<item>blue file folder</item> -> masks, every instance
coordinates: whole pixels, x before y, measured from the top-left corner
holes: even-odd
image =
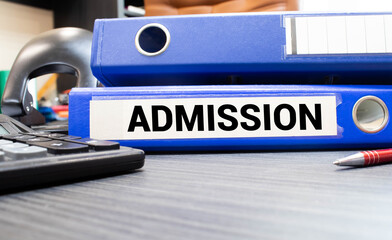
[[[87,88],[75,88],[70,92],[69,119],[69,135],[119,141],[122,145],[140,148],[147,151],[226,151],[259,150],[320,149],[356,148],[375,148],[390,147],[392,143],[392,128],[390,124],[388,109],[392,107],[392,86],[358,85],[353,86],[309,85],[228,85],[224,86],[187,86]]]
[[[95,20],[91,63],[93,74],[106,86],[190,85],[209,84],[321,84],[325,83],[344,84],[389,84],[392,76],[392,13],[327,13],[317,14],[311,13],[282,12],[278,13],[252,13],[195,15]]]

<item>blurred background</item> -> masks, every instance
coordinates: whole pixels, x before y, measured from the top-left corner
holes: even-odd
[[[140,16],[143,11],[143,0],[132,0],[128,1],[120,0],[70,0],[66,1],[44,0],[34,0],[26,1],[20,0],[10,1],[0,0],[0,70],[5,70],[10,69],[17,54],[26,42],[39,33],[49,30],[53,28],[69,26],[81,27],[92,31],[94,19],[97,18],[131,17]],[[315,11],[319,12],[334,11],[392,11],[392,0],[299,0],[299,10],[304,11]]]

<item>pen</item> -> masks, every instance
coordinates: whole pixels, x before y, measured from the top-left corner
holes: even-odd
[[[339,166],[366,166],[382,164],[387,163],[392,163],[392,149],[380,149],[382,150],[364,151],[342,158],[336,161],[332,163]]]

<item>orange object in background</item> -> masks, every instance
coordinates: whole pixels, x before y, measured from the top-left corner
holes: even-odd
[[[52,106],[53,111],[56,113],[64,111],[68,111],[68,105],[55,105],[57,106]]]
[[[63,118],[68,118],[68,105],[56,105],[51,107],[53,111],[57,114],[58,117]]]
[[[163,0],[144,0],[146,16],[175,15],[192,14],[222,13],[245,12],[279,11],[293,11],[298,10],[298,0],[169,0],[171,1]]]

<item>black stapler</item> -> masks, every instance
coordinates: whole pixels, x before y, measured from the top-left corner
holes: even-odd
[[[33,107],[33,99],[27,88],[28,82],[31,79],[45,74],[54,73],[63,73],[73,75],[77,77],[77,83],[76,87],[97,87],[97,81],[91,72],[90,63],[92,37],[92,33],[86,30],[70,27],[51,30],[43,33],[30,41],[22,48],[13,64],[7,80],[1,103],[1,109],[3,114],[10,116],[19,121],[29,126],[32,126],[45,124],[45,119],[43,115]],[[64,124],[61,128],[64,130]]]

